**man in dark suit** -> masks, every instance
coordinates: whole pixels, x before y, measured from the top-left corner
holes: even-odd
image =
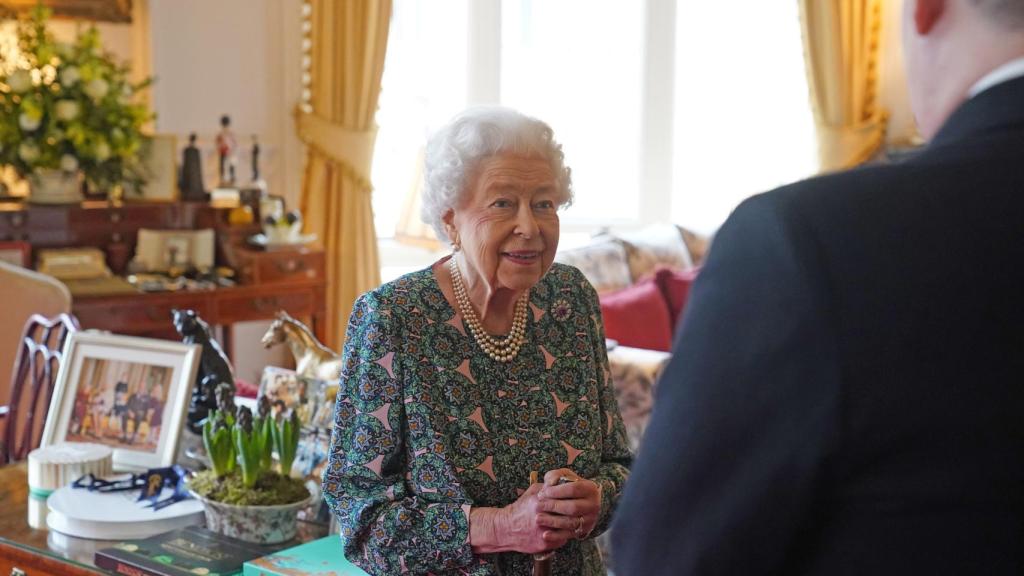
[[[653,417],[617,512],[612,549],[616,575],[761,574],[1024,574],[1024,0],[905,0],[904,44],[912,102],[922,134],[932,141],[920,154],[900,165],[875,166],[817,178],[752,198],[738,208],[720,230],[686,313],[670,364],[660,381]]]

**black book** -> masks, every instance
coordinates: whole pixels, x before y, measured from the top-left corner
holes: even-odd
[[[94,561],[97,567],[128,576],[195,576],[200,573],[209,576],[235,576],[241,574],[245,562],[277,551],[294,543],[269,546],[263,546],[221,535],[200,527],[191,526],[141,540],[124,542],[95,552]]]

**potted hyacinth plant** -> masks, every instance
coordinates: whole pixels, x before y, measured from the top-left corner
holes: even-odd
[[[262,544],[278,543],[295,538],[297,512],[309,502],[311,496],[302,481],[289,475],[296,456],[300,431],[299,419],[293,410],[288,418],[280,415],[275,419],[270,413],[270,405],[265,397],[260,397],[255,418],[248,407],[240,407],[234,415],[230,409],[213,410],[203,426],[203,441],[211,469],[200,472],[190,479],[189,486],[191,493],[204,504],[208,528],[232,537]],[[275,471],[273,455],[276,451],[278,465]]]
[[[82,177],[92,189],[107,191],[123,185],[138,188],[144,185],[146,173],[140,158],[149,141],[141,132],[143,125],[153,117],[146,106],[136,101],[136,95],[150,84],[150,80],[132,84],[128,66],[116,62],[111,55],[103,51],[101,38],[95,26],[84,29],[72,43],[57,42],[46,26],[51,12],[40,4],[17,23],[17,50],[0,52],[0,165],[13,167],[19,176],[29,181],[31,201],[49,203],[74,202],[80,200]]]

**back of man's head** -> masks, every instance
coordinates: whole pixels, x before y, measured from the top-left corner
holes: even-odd
[[[969,3],[974,5],[983,14],[994,23],[999,25],[1008,29],[1024,29],[1024,0],[969,0]]]
[[[958,106],[968,98],[972,86],[991,71],[1010,61],[1024,56],[1024,0],[904,0],[904,51],[911,102],[921,134],[927,138],[933,136]]]

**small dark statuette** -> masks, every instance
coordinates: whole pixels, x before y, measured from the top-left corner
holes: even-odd
[[[227,414],[233,414],[237,411],[235,400],[235,387],[227,382],[219,382],[215,389],[215,396],[217,408],[220,412]]]
[[[235,381],[232,370],[225,354],[217,341],[211,337],[209,326],[191,310],[176,310],[172,310],[173,323],[184,343],[202,345],[200,364],[193,390],[187,417],[187,426],[192,433],[201,434],[201,422],[207,417],[209,411],[217,408],[217,398],[215,392],[218,384],[224,383],[230,386],[233,392]]]
[[[252,136],[253,143],[251,151],[252,177],[252,182],[258,182],[260,179],[259,160],[260,152],[260,146],[256,135]]]
[[[189,139],[189,144],[184,150],[179,186],[183,200],[208,200],[203,181],[200,151],[196,146],[196,133],[191,133]]]
[[[257,414],[260,419],[265,419],[271,415],[271,405],[269,399],[265,396],[260,396],[257,402]]]
[[[242,429],[247,433],[251,433],[253,428],[253,416],[251,410],[246,406],[239,406],[236,418],[236,426]]]

